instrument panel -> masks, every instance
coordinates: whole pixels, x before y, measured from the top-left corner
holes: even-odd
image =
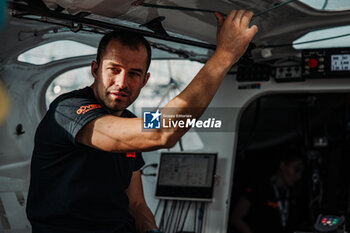
[[[302,50],[302,76],[306,78],[333,78],[350,77],[350,48],[332,48],[328,49],[318,49]]]

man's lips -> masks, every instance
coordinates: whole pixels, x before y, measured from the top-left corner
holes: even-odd
[[[124,97],[125,98],[129,96],[128,93],[121,91],[112,91],[114,92],[110,92],[108,93],[117,98],[123,98]]]

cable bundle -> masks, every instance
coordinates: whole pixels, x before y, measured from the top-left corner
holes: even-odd
[[[205,202],[192,201],[176,200],[159,200],[154,216],[156,217],[161,205],[163,204],[162,212],[161,212],[159,224],[159,228],[162,232],[169,233],[201,233],[203,226],[203,221],[205,209]],[[188,218],[190,212],[194,213],[193,214],[193,225],[192,231],[185,231],[185,225],[189,219]]]

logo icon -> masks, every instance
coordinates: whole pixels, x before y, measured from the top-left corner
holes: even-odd
[[[161,114],[158,109],[156,112],[152,112],[148,111],[143,112],[143,128],[146,129],[160,129],[161,123]]]
[[[81,115],[79,114],[84,114],[89,111],[94,109],[101,108],[102,108],[102,106],[98,104],[89,104],[91,105],[81,106],[76,112],[76,114]]]

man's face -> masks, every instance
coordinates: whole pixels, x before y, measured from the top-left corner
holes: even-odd
[[[108,44],[99,64],[94,61],[91,65],[91,71],[95,80],[92,86],[96,97],[99,101],[113,113],[119,115],[131,104],[133,103],[138,96],[142,87],[147,83],[149,77],[149,73],[146,73],[147,65],[147,51],[145,47],[139,44],[138,49],[132,49],[127,46],[123,45],[118,41],[112,39]]]
[[[283,162],[281,162],[280,168],[282,173],[282,177],[287,185],[291,187],[297,183],[301,178],[302,174],[304,170],[304,165],[303,161],[299,160],[295,160],[297,161],[287,162],[289,163]]]

